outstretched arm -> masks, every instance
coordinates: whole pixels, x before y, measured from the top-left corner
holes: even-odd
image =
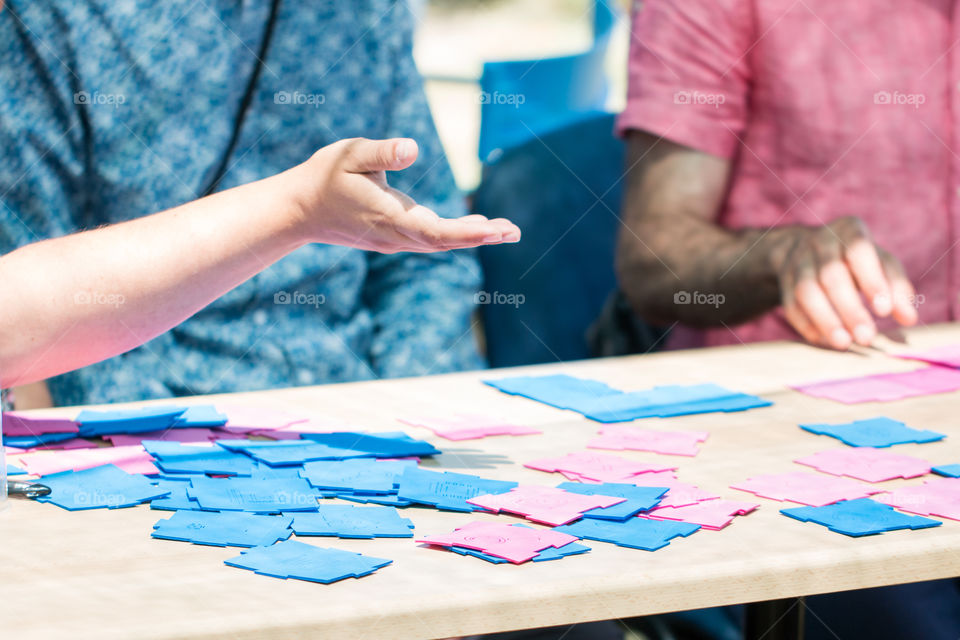
[[[508,221],[472,216],[453,220],[443,219],[387,185],[384,171],[404,169],[416,160],[417,144],[408,138],[383,141],[353,139],[326,146],[306,162],[284,173],[136,220],[28,245],[0,258],[0,387],[24,384],[97,362],[135,347],[178,324],[210,302],[304,244],[314,242],[337,244],[387,253],[403,251],[429,252],[519,240],[520,231]]]

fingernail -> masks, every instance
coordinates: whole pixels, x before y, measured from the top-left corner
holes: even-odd
[[[503,241],[509,243],[514,243],[519,242],[521,235],[519,231],[511,231],[503,236]]]
[[[396,145],[396,158],[398,163],[404,162],[411,157],[415,149],[415,144],[410,140],[404,140]]]
[[[861,324],[855,327],[854,332],[854,336],[858,344],[865,346],[871,343],[875,335],[873,328],[868,325]]]
[[[877,294],[873,299],[873,306],[876,313],[881,316],[888,316],[892,311],[892,305],[889,296],[885,294]]]
[[[483,243],[490,243],[499,242],[503,239],[501,234],[491,234],[483,238]]]
[[[849,346],[851,338],[848,332],[842,329],[836,329],[831,335],[831,341],[833,345],[839,348],[845,348]]]

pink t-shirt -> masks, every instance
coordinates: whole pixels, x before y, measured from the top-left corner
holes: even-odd
[[[951,321],[960,314],[960,263],[955,247],[960,241],[960,155],[954,152],[960,98],[960,4],[949,0],[859,2],[828,0],[645,0],[635,12],[630,56],[628,105],[619,120],[619,130],[641,129],[670,140],[733,161],[729,193],[718,215],[717,223],[729,229],[797,224],[819,225],[845,215],[857,215],[867,223],[876,242],[899,258],[916,288],[920,323]],[[696,342],[707,345],[798,338],[777,310],[742,326],[697,332]],[[690,334],[676,338],[690,347]]]

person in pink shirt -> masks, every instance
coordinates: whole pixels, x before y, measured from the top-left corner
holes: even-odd
[[[879,331],[899,325],[952,321],[960,314],[960,156],[954,152],[960,119],[960,3],[949,0],[884,0],[868,3],[827,0],[646,0],[636,3],[631,34],[628,103],[617,124],[628,148],[623,219],[616,258],[620,287],[634,313],[649,324],[673,327],[667,344],[673,347],[704,346],[794,338],[837,350],[871,343]],[[960,580],[948,580],[807,598],[807,638],[960,638]]]
[[[617,261],[621,287],[635,313],[653,324],[679,324],[670,339],[671,346],[702,346],[795,338],[837,349],[870,344],[879,328],[954,320],[960,313],[960,253],[960,163],[953,150],[960,92],[957,4],[948,0],[902,3],[839,3],[826,0],[648,0],[635,12],[630,60],[628,104],[618,122],[629,148],[626,195]]]

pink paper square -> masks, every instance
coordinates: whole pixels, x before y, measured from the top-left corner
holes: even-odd
[[[926,516],[937,516],[960,521],[960,478],[942,478],[928,481],[921,485],[914,485],[898,489],[875,497],[877,501],[911,513]]]
[[[681,521],[699,525],[705,529],[718,530],[723,528],[730,524],[736,515],[746,515],[760,506],[760,504],[717,499],[697,503],[693,505],[681,507],[658,507],[644,514],[637,516],[652,519]]]
[[[921,476],[930,472],[930,463],[922,459],[895,453],[887,449],[879,449],[867,447],[846,447],[818,453],[795,460],[797,463],[812,467],[829,474],[852,477],[870,482],[879,482],[897,478],[911,478]]]
[[[546,458],[524,463],[526,467],[549,472],[570,472],[591,480],[602,482],[631,482],[633,477],[642,473],[676,470],[675,466],[644,463],[637,462],[613,455],[587,452],[579,452],[556,458]]]
[[[699,452],[699,443],[704,442],[710,434],[700,431],[657,431],[619,425],[600,428],[598,437],[590,441],[587,446],[590,448],[616,450],[639,450],[671,455],[694,456]]]
[[[903,352],[894,355],[899,358],[916,360],[938,365],[960,369],[960,345],[955,344],[953,345],[947,345],[924,350]]]
[[[583,512],[596,508],[607,507],[624,502],[626,498],[598,495],[585,495],[573,493],[557,488],[523,485],[503,494],[488,494],[466,500],[467,502],[495,512],[503,511],[523,516],[532,521],[555,526],[566,524],[580,518]]]
[[[529,435],[543,433],[533,428],[508,423],[504,420],[488,416],[473,414],[459,414],[453,417],[444,418],[436,417],[410,418],[399,418],[400,422],[410,425],[429,429],[439,436],[451,440],[457,441],[504,435]]]
[[[153,440],[172,441],[184,443],[197,442],[207,442],[213,439],[225,437],[226,434],[215,433],[211,428],[189,427],[191,428],[177,428],[132,434],[107,434],[102,437],[108,440],[115,446],[128,446],[141,444],[143,440]]]
[[[130,446],[104,447],[66,451],[26,453],[20,456],[18,460],[19,465],[26,469],[30,474],[45,475],[71,470],[78,471],[108,464],[113,464],[129,473],[151,474],[159,472],[152,462],[153,458],[139,444]]]
[[[79,424],[69,419],[38,416],[14,411],[2,413],[3,434],[9,436],[33,436],[51,433],[77,433],[79,429]]]
[[[439,546],[455,546],[469,548],[502,558],[518,564],[531,559],[548,547],[559,548],[577,540],[577,537],[551,530],[535,529],[510,525],[506,523],[482,522],[471,522],[449,534],[429,536],[416,541]]]
[[[100,445],[92,441],[80,438],[72,438],[67,440],[50,443],[26,449],[24,451],[34,452],[38,451],[68,450],[92,448],[96,448]]]
[[[788,501],[811,506],[823,506],[843,500],[862,498],[881,491],[870,486],[854,480],[810,473],[800,471],[756,476],[731,486],[734,489],[753,493],[759,496],[776,500]]]
[[[960,371],[946,367],[933,366],[906,372],[884,374],[821,382],[792,387],[810,396],[825,398],[848,404],[867,402],[883,402],[924,395],[949,392],[960,389]]]
[[[702,489],[692,484],[682,482],[673,477],[669,477],[667,473],[649,473],[632,477],[629,483],[639,486],[669,487],[669,491],[665,494],[658,504],[659,507],[671,506],[676,507],[686,506],[709,500],[717,499],[721,496]]]

